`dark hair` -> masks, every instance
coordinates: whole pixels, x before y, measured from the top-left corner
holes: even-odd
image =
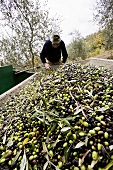
[[[61,39],[59,35],[55,34],[53,36],[52,34],[51,41],[51,42],[60,43]]]

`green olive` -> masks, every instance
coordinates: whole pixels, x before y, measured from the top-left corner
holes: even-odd
[[[4,163],[6,159],[5,158],[1,158],[3,159],[0,159],[0,164]]]
[[[53,157],[53,151],[51,149],[49,152],[50,157]]]
[[[98,143],[97,146],[98,150],[101,150],[102,148],[102,144]]]
[[[74,129],[78,130],[76,129],[79,129],[79,126],[75,125],[74,128]]]
[[[90,125],[86,122],[83,123],[85,127],[88,127]]]
[[[99,131],[100,131],[100,127],[95,127],[94,130]]]
[[[95,151],[93,151],[92,154],[92,158],[94,161],[98,160],[98,153]]]
[[[95,119],[99,121],[101,121],[101,118],[96,116]]]
[[[58,168],[62,168],[63,164],[61,161],[59,162],[58,163]]]
[[[73,144],[73,140],[69,140],[69,143],[72,144]]]
[[[81,137],[86,135],[85,134],[84,132],[80,132],[79,134]]]
[[[79,170],[79,168],[78,167],[74,167],[74,170]]]
[[[47,148],[50,149],[51,147],[50,143],[49,145],[48,143]]]
[[[66,141],[63,145],[64,149],[68,144]]]
[[[73,134],[73,139],[76,140],[77,138],[76,134]]]
[[[89,130],[89,134],[94,135],[96,133],[94,129],[93,130]]]
[[[83,163],[80,167],[81,170],[86,170],[85,164],[84,166]]]
[[[34,156],[32,154],[29,158],[30,161],[34,159]]]
[[[104,136],[107,140],[109,136],[109,135],[106,131],[104,134]]]
[[[109,146],[109,142],[106,141],[104,142],[105,146]]]

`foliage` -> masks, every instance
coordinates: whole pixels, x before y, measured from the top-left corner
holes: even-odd
[[[97,15],[96,13],[95,18],[100,25],[105,28],[107,24],[108,26],[110,23],[113,24],[113,7],[112,9],[113,5],[113,1],[111,0],[108,1],[104,0],[98,0],[97,3],[96,9],[97,11]]]
[[[8,64],[9,63],[14,64],[15,67],[23,66],[24,67],[27,65],[32,66],[34,67],[36,58],[39,58],[39,54],[43,43],[50,34],[54,31],[59,30],[61,31],[59,27],[59,24],[57,24],[60,20],[59,18],[55,19],[49,17],[49,13],[47,7],[46,9],[47,2],[45,1],[42,5],[40,0],[35,1],[31,0],[30,1],[26,0],[16,1],[17,0],[14,0],[10,1],[3,1],[1,4],[0,9],[2,17],[1,21],[2,25],[6,30],[9,29],[9,32],[5,33],[6,37],[2,36],[1,41],[0,39],[1,48],[0,52],[4,58],[4,62]]]
[[[96,33],[92,34],[88,36],[84,39],[86,45],[87,51],[87,57],[91,57],[97,55],[101,53],[105,47],[103,46],[105,46],[105,42],[103,36],[103,31],[100,30]]]
[[[106,44],[105,42],[105,48],[106,50],[110,50],[113,49],[113,28],[110,26],[109,26],[105,28],[103,32],[103,36],[105,40]]]
[[[101,53],[105,48],[105,41],[103,35],[103,31],[99,30],[98,32],[90,35],[84,38],[79,34],[77,34],[77,35],[69,45],[68,47],[69,59],[72,60],[78,60],[83,59],[97,55]]]
[[[72,32],[69,34],[73,36],[73,38],[72,42],[68,45],[67,50],[68,48],[69,58],[71,60],[79,60],[81,57],[81,59],[85,59],[86,57],[86,52],[85,48],[86,50],[85,45],[83,38],[82,38],[80,33],[78,32],[80,31],[74,30],[74,32]]]
[[[113,1],[111,0],[108,1],[104,0],[98,0],[97,2],[96,11],[97,9],[97,14],[95,15],[95,19],[102,28],[104,28],[103,35],[105,39],[106,43],[105,46],[106,44],[105,48],[108,49],[108,50],[113,48],[113,7],[112,9],[113,5]]]

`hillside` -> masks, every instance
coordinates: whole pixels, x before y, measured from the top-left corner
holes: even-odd
[[[113,50],[108,50],[110,51],[105,51],[100,54],[99,54],[95,56],[90,58],[95,58],[93,57],[97,58],[108,59],[113,59]]]

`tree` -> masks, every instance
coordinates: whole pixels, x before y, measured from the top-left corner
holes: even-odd
[[[31,66],[31,62],[34,69],[35,62],[34,64],[35,57],[38,57],[43,43],[50,35],[53,31],[60,30],[61,32],[59,24],[55,24],[60,20],[59,18],[55,19],[49,17],[49,13],[47,9],[46,8],[47,2],[45,1],[43,5],[41,4],[40,0],[35,1],[33,0],[13,0],[5,1],[5,0],[1,2],[0,10],[2,14],[2,18],[3,26],[7,27],[8,28],[10,32],[7,37],[7,38],[2,37],[2,41],[5,39],[7,42],[8,46],[4,44],[4,41],[2,44],[2,48],[0,51],[5,54],[4,55],[5,61],[10,62],[15,64],[15,66],[24,66],[29,63],[29,66]]]
[[[82,35],[78,32],[80,31],[75,30],[69,34],[73,37],[73,38],[71,43],[70,43],[68,47],[67,47],[70,60],[72,60],[85,59],[86,55],[85,45],[84,40],[81,36]]]
[[[113,47],[113,7],[112,9],[113,5],[113,1],[111,0],[98,0],[97,3],[96,9],[97,11],[97,15],[96,13],[95,18],[98,23],[99,24],[100,24],[104,31],[103,32],[104,34],[103,35],[105,39],[106,43],[105,46],[106,44],[106,49],[112,49]]]

